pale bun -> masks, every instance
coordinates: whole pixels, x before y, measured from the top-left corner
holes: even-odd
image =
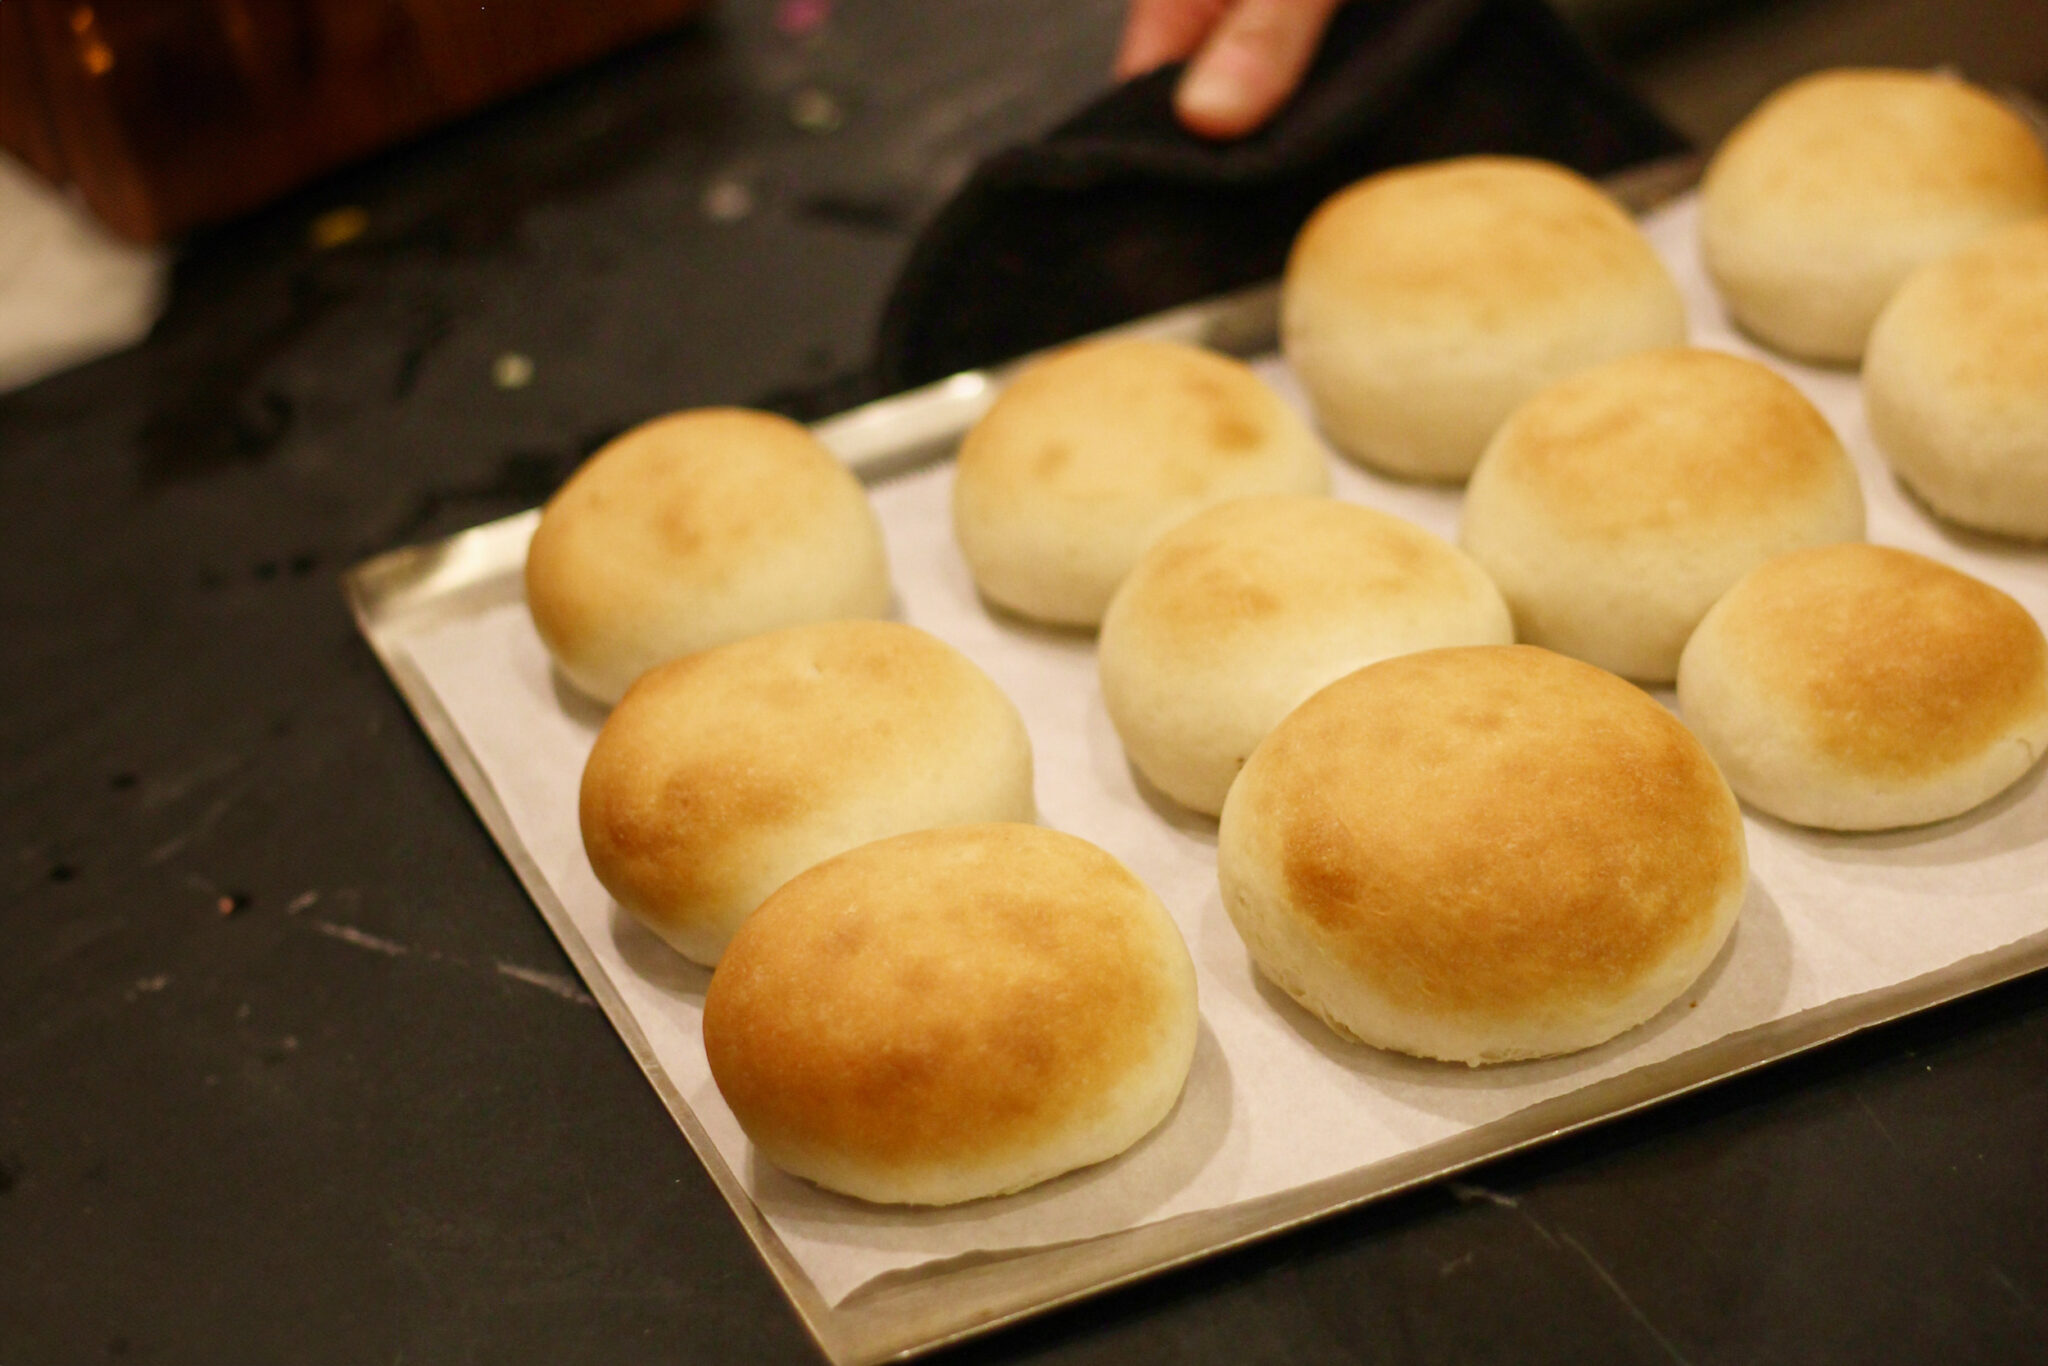
[[[1894,296],[1873,332],[1863,375],[1863,392],[1872,436],[1896,473],[1941,516],[1976,530],[2035,540],[2048,539],[2048,216],[1998,233],[1916,272]]]
[[[1012,382],[961,443],[951,503],[957,539],[978,588],[990,602],[1028,618],[1065,626],[1096,627],[1119,582],[1158,535],[1205,506],[1241,495],[1270,492],[1320,493],[1328,489],[1327,457],[1307,425],[1247,365],[1215,353],[1177,343],[1125,340],[1078,344],[1032,364]]]
[[[534,625],[564,676],[578,689],[601,701],[615,702],[641,673],[660,662],[767,630],[809,621],[885,615],[893,599],[881,533],[862,486],[803,426],[772,414],[724,408],[688,411],[650,421],[612,440],[581,466],[545,506],[526,559],[525,586]]]
[[[1969,811],[2015,783],[2048,747],[2048,648],[2039,625],[2009,596],[1967,574],[1905,550],[1857,543],[1785,555],[1757,569],[1716,604],[1685,651],[1678,678],[1679,707],[1744,801],[1787,822],[1835,830],[1869,830],[1923,824]]]
[[[1671,276],[1623,209],[1582,176],[1550,163],[1500,157],[1472,157],[1380,173],[1340,192],[1315,212],[1294,243],[1282,285],[1281,336],[1284,353],[1309,396],[1321,429],[1342,452],[1371,467],[1414,479],[1464,480],[1500,422],[1526,397],[1577,369],[1632,352],[1682,343],[1686,335],[1682,299]]]
[[[1475,1064],[1553,1055],[1593,1046],[1653,1016],[1687,989],[1720,951],[1744,901],[1748,862],[1739,807],[1705,752],[1674,716],[1637,688],[1604,671],[1531,646],[1431,650],[1376,663],[1319,692],[1281,723],[1255,753],[1229,794],[1219,830],[1218,863],[1224,906],[1263,974],[1342,1035],[1414,1055]]]
[[[713,976],[704,1004],[703,1037],[713,1079],[756,1150],[779,1167],[830,1189],[876,1202],[941,1205],[1011,1192],[1117,1155],[1154,1128],[1172,1109],[1190,1070],[1198,1029],[1194,969],[1181,934],[1158,899],[1111,855],[1073,836],[1024,825],[979,825],[911,834],[863,846],[791,880],[745,924]]]
[[[1099,638],[1098,664],[1105,705],[1132,762],[1148,780],[1176,802],[1206,814],[1220,813],[1228,787],[1256,745],[1295,705],[1336,678],[1391,655],[1445,645],[1506,644],[1514,638],[1508,612],[1497,589],[1470,558],[1423,528],[1361,505],[1305,496],[1269,495],[1219,504],[1168,532],[1147,552],[1112,601]]]
[[[936,825],[1035,818],[1029,739],[1014,706],[982,671],[955,649],[915,627],[882,621],[844,621],[785,628],[667,663],[643,676],[609,716],[587,761],[580,788],[579,823],[592,869],[614,898],[680,953],[698,963],[714,964],[734,931],[771,891],[802,869],[872,839]]]
[[[1569,654],[1645,683],[1670,682],[1686,640],[1714,601],[1744,574],[1775,555],[1808,545],[1861,538],[1865,509],[1856,470],[1827,421],[1791,383],[1760,363],[1709,350],[1675,349],[1625,358],[1564,380],[1531,400],[1503,426],[1473,476],[1462,511],[1459,543],[1494,577],[1515,616],[1517,639]]]
[[[1703,258],[1734,320],[1759,340],[1793,357],[1850,364],[1861,358],[1871,326],[1891,295],[1913,269],[2006,224],[2048,212],[2048,153],[2023,119],[1992,96],[1958,78],[1931,72],[1847,69],[1821,72],[1796,80],[1770,96],[1733,131],[1712,158],[1702,181],[1700,227]]]

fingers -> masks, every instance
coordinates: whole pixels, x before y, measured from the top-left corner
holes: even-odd
[[[1195,54],[1229,8],[1233,0],[1132,0],[1114,70],[1119,81],[1131,78],[1171,62],[1181,61]]]
[[[1309,66],[1322,35],[1341,0],[1132,0],[1115,68],[1118,79],[1127,79],[1170,62],[1193,58],[1175,94],[1175,109],[1183,125],[1199,136],[1222,140],[1242,137],[1265,123],[1291,97]]]
[[[1175,94],[1175,109],[1183,124],[1197,135],[1219,140],[1241,137],[1265,123],[1292,95],[1309,66],[1328,21],[1341,0],[1237,0],[1223,15],[1200,48]],[[1135,28],[1139,9],[1147,6],[1148,0],[1140,0],[1131,17]],[[1155,7],[1166,0],[1150,0]]]

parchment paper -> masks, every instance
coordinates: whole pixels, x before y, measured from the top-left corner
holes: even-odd
[[[1091,639],[997,621],[980,604],[950,536],[950,463],[896,478],[874,489],[905,619],[947,639],[985,668],[1021,707],[1033,740],[1042,822],[1091,839],[1123,859],[1171,908],[1196,958],[1203,1028],[1191,1079],[1171,1118],[1126,1156],[1022,1194],[938,1211],[881,1208],[827,1194],[757,1161],[710,1080],[700,1044],[700,1007],[709,972],[685,963],[615,908],[588,870],[574,816],[581,765],[603,715],[558,686],[519,603],[436,628],[411,642],[410,653],[483,767],[523,840],[717,1147],[827,1301],[836,1304],[879,1275],[965,1254],[1055,1244],[1262,1196],[1362,1167],[1489,1122],[1531,1104],[1765,1022],[1913,978],[2048,929],[2048,794],[2040,767],[1989,806],[1945,824],[1897,833],[1840,837],[1799,830],[1753,814],[1747,821],[1754,880],[1732,943],[1694,989],[1650,1023],[1605,1046],[1570,1058],[1477,1070],[1408,1059],[1345,1043],[1257,978],[1221,906],[1214,875],[1215,824],[1140,793],[1099,698]],[[1854,376],[1773,362],[1820,405],[1860,464],[1872,539],[1930,553],[1995,583],[2048,620],[2048,553],[1941,529],[1898,488],[1870,443]],[[1683,199],[1644,224],[1685,288],[1695,343],[1761,356],[1728,327],[1695,259],[1693,199]],[[1455,536],[1458,493],[1380,481],[1333,457],[1338,492]],[[1260,370],[1299,402],[1283,366],[1268,359]]]

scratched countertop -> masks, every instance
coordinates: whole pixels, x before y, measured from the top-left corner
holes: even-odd
[[[711,17],[183,243],[167,315],[143,346],[0,398],[0,907],[0,1362],[805,1362],[815,1354],[735,1222],[353,629],[335,576],[362,557],[535,505],[604,437],[652,413],[694,404],[783,400],[857,371],[913,233],[981,156],[1044,129],[1105,87],[1122,0],[795,6],[726,0]],[[2048,979],[2027,979],[1597,1131],[972,1343],[946,1358],[1059,1362],[1989,1362],[2041,1360],[2048,1340]],[[2048,0],[1792,0],[1684,8],[1602,30],[1620,65],[1681,128],[1708,143],[1777,82],[1821,63],[1956,64],[1980,79],[2048,92]]]

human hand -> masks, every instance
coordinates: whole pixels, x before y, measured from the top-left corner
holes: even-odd
[[[1197,135],[1220,140],[1239,138],[1259,128],[1289,99],[1305,74],[1328,22],[1342,0],[1132,0],[1114,71],[1119,79],[1128,79],[1170,62],[1189,59],[1189,65],[1174,94],[1175,111],[1182,124]]]

